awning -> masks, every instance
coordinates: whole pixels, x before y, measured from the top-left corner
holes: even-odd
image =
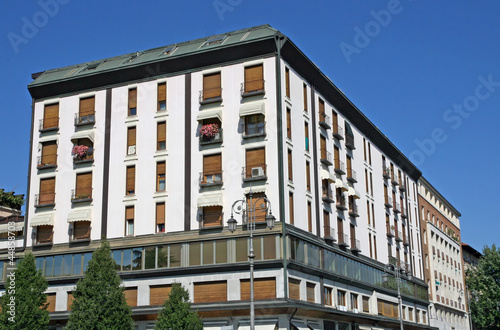
[[[261,324],[255,324],[255,330],[274,330],[276,327],[277,322],[273,322],[275,323]],[[245,322],[244,324],[240,323],[240,325],[238,328],[238,330],[250,330],[250,326],[245,324],[247,323]]]
[[[253,193],[267,193],[267,190],[265,185],[257,185],[259,186],[246,187],[245,190],[245,195],[249,193],[251,188]]]
[[[218,206],[222,206],[222,195],[221,191],[216,193],[208,193],[202,194],[198,197],[198,201],[197,206],[199,207]]]
[[[264,102],[250,102],[252,103],[245,104],[241,106],[239,115],[242,116],[246,116],[256,114],[261,114],[265,115],[265,107]]]
[[[302,330],[310,330],[310,328],[309,328],[301,321],[296,320],[292,320],[291,322],[297,329]]]
[[[10,231],[22,231],[24,227],[24,222],[15,222],[14,226],[15,228],[16,229],[12,230],[12,226],[9,230],[9,226],[8,224],[4,224],[0,225],[0,233],[6,233]]]
[[[41,214],[36,216],[31,219],[30,224],[33,227],[46,225],[50,225],[53,226],[54,224],[54,214],[52,213],[48,213],[44,214]]]
[[[336,181],[335,175],[326,170],[322,169],[321,170],[321,178],[322,180],[326,179],[333,183]]]
[[[353,187],[349,187],[348,190],[348,195],[350,196],[354,196],[354,198],[359,199],[360,197],[360,196],[359,192],[354,189]]]
[[[209,109],[205,109],[198,112],[197,119],[198,121],[213,118],[218,118],[221,122],[222,120],[222,110],[219,106],[218,108]]]
[[[78,139],[80,139],[87,138],[93,142],[94,142],[94,134],[93,130],[85,130],[83,131],[79,131],[72,135],[71,139],[72,143],[76,144]]]
[[[67,221],[69,223],[80,221],[91,221],[91,209],[89,208],[82,208],[74,211],[69,214]]]
[[[342,188],[342,190],[347,191],[349,187],[348,187],[346,183],[344,183],[341,179],[337,178],[335,178],[335,188]]]

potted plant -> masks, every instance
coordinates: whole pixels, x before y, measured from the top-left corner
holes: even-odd
[[[201,137],[203,141],[210,141],[219,136],[219,128],[218,124],[213,123],[211,124],[207,124],[202,126],[199,131],[200,137]]]
[[[75,161],[76,160],[83,160],[87,158],[87,153],[89,149],[89,147],[84,145],[75,145],[73,148],[72,153]]]

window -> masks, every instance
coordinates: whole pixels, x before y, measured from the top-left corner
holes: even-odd
[[[76,187],[73,198],[73,201],[83,200],[87,200],[92,198],[92,172],[87,172],[89,173],[78,173],[76,176]]]
[[[252,208],[255,203],[257,199],[261,199],[255,206],[255,210],[254,214],[255,218],[255,222],[265,222],[266,210],[264,210],[259,206],[264,202],[263,198],[267,197],[266,196],[265,193],[261,192],[258,193],[254,192],[252,198],[252,202],[250,202],[250,195],[245,196],[246,197],[247,202]]]
[[[370,305],[369,303],[370,297],[366,296],[362,296],[363,310],[363,312],[368,313],[370,312]]]
[[[36,243],[39,244],[45,244],[52,243],[53,235],[53,226],[51,225],[44,225],[40,226],[36,226]]]
[[[244,94],[242,95],[264,91],[263,68],[263,64],[251,66],[249,67],[245,67],[244,72],[244,77],[245,81],[244,86]]]
[[[332,306],[332,288],[326,287],[324,287],[324,304],[327,306]]]
[[[135,126],[133,127],[128,127],[127,130],[127,155],[135,155],[136,153],[136,128]]]
[[[54,129],[58,128],[59,116],[59,105],[60,104],[56,103],[55,104],[45,105],[44,108],[44,117],[41,123],[40,128],[41,130],[45,130]]]
[[[165,232],[165,203],[157,203],[156,206],[156,231],[157,233],[161,233]]]
[[[351,222],[350,224],[350,230],[351,244],[351,248],[353,249],[358,248],[356,240],[356,236],[355,227]]]
[[[290,224],[294,224],[294,201],[293,194],[291,191],[289,194],[289,212]]]
[[[285,70],[285,85],[286,97],[290,98],[290,72],[288,67],[286,67]]]
[[[303,87],[303,95],[304,111],[307,112],[308,112],[308,105],[307,90],[307,86],[304,82]]]
[[[326,122],[325,104],[324,99],[323,101],[320,97],[318,104],[319,114],[319,122]]]
[[[77,222],[73,222],[73,240],[79,240],[90,239],[90,235],[91,223],[90,221],[75,221]]]
[[[43,205],[47,205],[54,204],[55,202],[55,177],[53,178],[49,178],[41,179],[40,182],[40,192],[38,197],[38,201],[34,204],[40,206]]]
[[[166,98],[167,94],[166,87],[166,82],[162,82],[164,83],[159,83],[157,87],[157,111],[163,111],[167,109],[166,102]]]
[[[128,166],[126,169],[126,195],[134,195],[135,193],[135,166]]]
[[[308,123],[306,122],[304,123],[305,139],[305,150],[308,151],[309,151],[309,132]]]
[[[38,163],[38,167],[52,166],[57,164],[57,141],[50,141],[46,142],[42,142],[42,150],[40,160]]]
[[[254,281],[254,300],[269,299],[276,299],[276,278],[255,278]],[[250,300],[250,279],[241,279],[240,284],[241,300]]]
[[[210,74],[203,76],[203,88],[201,102],[213,101],[217,101],[221,100],[221,73],[220,72],[216,73]]]
[[[368,153],[369,165],[372,165],[371,156],[371,145],[369,141],[368,144]]]
[[[366,140],[367,139],[363,138],[363,149],[364,157],[364,161],[367,162],[367,155],[366,144]]]
[[[167,296],[168,298],[172,288],[172,286],[170,285],[157,285],[155,286],[150,286],[150,305],[152,306],[156,306],[163,305]]]
[[[358,310],[358,294],[351,293],[350,296],[351,311],[352,310]]]
[[[371,190],[370,194],[373,198],[373,177],[372,172],[369,173],[370,179],[370,186]]]
[[[208,207],[203,207],[203,224],[202,222],[203,227],[223,226],[222,225],[222,206],[206,206]]]
[[[337,305],[340,306],[346,306],[346,292],[341,290],[337,290]]]
[[[165,191],[166,189],[166,179],[165,175],[166,171],[166,165],[164,161],[162,162],[158,162],[157,165],[157,170],[156,172],[157,176],[156,191],[160,192],[161,191]]]
[[[367,216],[368,226],[371,226],[370,209],[370,203],[371,202],[367,201]]]
[[[373,238],[374,242],[374,252],[375,258],[377,261],[377,248],[376,237],[374,234]]]
[[[369,246],[370,254],[370,258],[373,258],[372,247],[372,236],[370,232],[369,234]]]
[[[338,138],[340,134],[341,136],[341,134],[338,123],[338,116],[336,112],[332,110],[332,123],[334,136],[337,135],[337,139]]]
[[[254,114],[252,115],[248,115],[244,117],[245,122],[245,126],[244,135],[246,136],[261,135],[265,134],[265,126],[264,115],[262,114]]]
[[[216,184],[222,184],[222,171],[221,154],[215,154],[211,155],[205,155],[203,158],[203,167],[202,180],[201,185]]]
[[[127,206],[125,212],[125,235],[128,236],[134,235],[134,206]]]
[[[79,110],[79,114],[77,118],[76,124],[82,124],[80,125],[94,123],[95,121],[95,97],[93,96],[89,97],[80,99]]]
[[[344,242],[343,231],[343,223],[342,218],[338,217],[337,220],[337,224],[338,240],[339,244],[342,243],[346,243]]]
[[[216,282],[208,282],[194,283],[194,287],[193,302],[196,303],[219,302],[227,301],[227,281],[218,281]]]
[[[293,182],[293,173],[292,150],[288,149],[288,180],[291,182]]]
[[[256,149],[246,149],[246,162],[245,179],[261,179],[266,177],[266,169],[265,152],[265,148],[260,148]]]
[[[373,228],[377,227],[376,226],[375,217],[374,204],[371,205],[372,213],[372,220]]]
[[[311,302],[314,303],[315,301],[315,286],[317,286],[313,283],[311,283],[307,282],[306,284],[307,302]]]
[[[157,125],[157,150],[166,150],[166,122],[158,122]]]
[[[137,88],[133,88],[128,90],[128,116],[133,116],[137,115]]]
[[[311,190],[310,170],[310,162],[308,161],[306,161],[306,190],[310,192]]]
[[[352,168],[352,158],[348,155],[346,155],[347,174],[347,177],[350,178],[355,178],[354,171]]]

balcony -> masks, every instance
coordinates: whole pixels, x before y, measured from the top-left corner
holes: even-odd
[[[387,232],[386,234],[388,238],[392,238],[395,237],[395,231],[394,227],[388,227],[386,228]]]
[[[212,229],[220,228],[223,226],[222,219],[224,219],[223,213],[222,211],[218,212],[210,212],[204,211],[203,214],[200,214],[200,229],[209,229],[214,228]]]
[[[79,114],[75,114],[75,120],[74,125],[76,126],[80,126],[91,125],[95,124],[95,114],[86,115],[84,116],[80,116]]]
[[[346,174],[345,173],[345,164],[341,161],[337,159],[335,161],[335,166],[334,170],[337,174],[342,175]]]
[[[407,214],[406,209],[403,205],[401,208],[401,218],[405,219],[407,218]]]
[[[71,202],[73,203],[77,203],[92,202],[92,189],[73,189],[72,191],[71,198]]]
[[[341,247],[349,247],[349,244],[348,235],[343,233],[339,233],[339,240],[338,245]]]
[[[247,81],[241,84],[241,97],[248,97],[258,95],[263,95],[265,94],[265,90],[264,88],[265,84],[265,80],[261,79],[257,79],[259,80]]]
[[[393,210],[394,208],[394,213],[401,213],[400,206],[401,205],[397,202],[395,202],[394,205]]]
[[[326,187],[322,187],[322,200],[327,203],[333,203],[334,201],[333,196],[333,192],[330,188]]]
[[[260,122],[243,124],[242,127],[242,133],[243,131],[242,138],[244,139],[248,139],[258,137],[265,137],[266,135],[266,131],[265,129],[266,125],[266,121],[262,121]]]
[[[200,145],[205,145],[222,143],[223,139],[223,135],[222,128],[217,128],[218,132],[210,135],[204,135],[200,134],[199,137],[199,141]]]
[[[223,184],[222,175],[222,171],[218,172],[200,172],[199,183],[200,186],[202,187],[215,186],[219,186]]]
[[[406,236],[407,235],[403,235],[403,244],[404,246],[408,246],[410,245],[409,241]]]
[[[361,252],[361,247],[360,240],[353,238],[351,238],[351,251],[355,253],[357,253]]]
[[[59,128],[59,118],[54,118],[56,119],[52,119],[44,121],[44,119],[40,119],[39,124],[39,132],[41,133],[53,131],[57,131]]]
[[[345,211],[347,209],[346,204],[346,198],[343,196],[336,195],[336,207],[338,210]]]
[[[399,180],[397,174],[394,173],[391,178],[391,183],[395,186],[399,185]]]
[[[392,198],[387,196],[385,199],[385,203],[384,204],[386,208],[391,208],[393,207],[393,203]]]
[[[325,241],[329,241],[330,243],[336,241],[335,236],[335,230],[333,227],[327,226],[325,224],[324,229],[324,237]]]
[[[35,194],[35,198],[34,207],[36,208],[47,207],[51,207],[55,205],[55,193],[45,193],[43,194]]]
[[[83,147],[81,146],[74,146],[72,156],[73,154],[73,164],[92,163],[94,160],[94,149],[93,147],[89,147],[83,152],[75,152],[77,147]]]
[[[344,139],[344,135],[343,128],[339,125],[334,125],[333,130],[333,137],[339,140],[343,140]]]
[[[349,203],[349,215],[352,217],[359,217],[358,208],[356,204],[354,203]]]
[[[49,162],[45,161],[43,156],[38,156],[37,161],[37,169],[41,170],[42,169],[56,168],[57,167],[57,163],[55,162]]]
[[[331,127],[329,123],[330,120],[328,114],[327,116],[324,112],[320,112],[319,115],[319,124],[322,128],[326,129],[330,129]]]
[[[214,89],[209,89],[201,90],[199,94],[199,103],[202,105],[206,104],[222,102],[222,88],[212,88]]]
[[[406,191],[406,186],[404,182],[404,180],[402,180],[401,176],[399,179],[399,190],[402,192]]]
[[[409,263],[402,261],[400,261],[400,268],[403,272],[404,271],[408,273],[411,273],[411,268],[409,264]]]
[[[389,256],[388,259],[388,264],[393,265],[391,266],[397,267],[398,263],[398,262],[397,258],[393,257],[394,256]]]
[[[326,150],[326,148],[322,148],[324,149],[321,149],[321,154],[320,159],[321,163],[327,166],[331,166],[333,164],[332,159],[332,157],[331,153]]]
[[[383,174],[383,176],[385,179],[389,179],[391,176],[391,172],[389,168],[385,166],[382,166]]]
[[[267,179],[267,165],[265,164],[256,164],[251,167],[245,166],[242,170],[242,176],[243,182],[248,182],[252,181],[265,180]]]
[[[352,150],[355,150],[354,137],[348,134],[346,137],[345,144],[346,148],[348,148]]]
[[[398,242],[403,242],[403,236],[401,231],[397,231],[397,234],[395,240]]]
[[[348,168],[347,171],[347,180],[352,183],[356,183],[357,182],[357,178],[356,171],[351,168]]]

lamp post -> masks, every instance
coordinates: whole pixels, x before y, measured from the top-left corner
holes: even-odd
[[[255,320],[254,297],[254,257],[255,259],[253,244],[253,231],[255,230],[256,220],[256,211],[258,210],[266,212],[265,220],[268,228],[272,229],[276,220],[271,211],[271,202],[265,197],[261,197],[254,200],[253,197],[253,190],[250,188],[248,201],[244,199],[235,201],[232,206],[231,211],[231,217],[227,222],[229,231],[232,232],[236,231],[237,222],[234,218],[233,213],[242,214],[242,222],[244,223],[246,218],[247,228],[250,233],[250,247],[248,256],[250,265],[250,330],[255,330]],[[270,214],[266,214],[268,210]]]
[[[400,287],[401,275],[399,267],[396,266],[391,263],[390,263],[386,265],[384,270],[383,281],[386,282],[388,281],[388,273],[387,275],[388,270],[393,270],[397,285],[398,299],[399,318],[400,324],[400,330],[404,330],[403,325],[402,304],[402,299],[400,291]]]

